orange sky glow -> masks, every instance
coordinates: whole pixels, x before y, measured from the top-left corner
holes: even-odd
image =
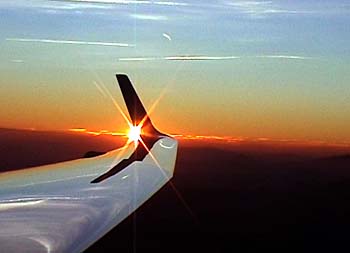
[[[203,135],[190,135],[174,134],[169,136],[171,136],[181,141],[199,141],[212,143],[225,144],[232,144],[249,143],[260,144],[264,145],[264,144],[280,146],[289,146],[318,147],[341,148],[350,149],[350,142],[329,142],[318,140],[308,140],[286,139],[274,139],[262,137],[258,138],[237,137],[227,136]],[[70,132],[92,135],[93,136],[98,136],[102,135],[111,136],[116,136],[128,139],[128,130],[125,130],[125,132],[115,132],[107,130],[90,130],[83,128],[73,128],[67,130]]]

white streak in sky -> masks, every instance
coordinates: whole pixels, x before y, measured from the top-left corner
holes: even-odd
[[[280,59],[301,60],[307,60],[314,59],[311,57],[292,55],[269,55],[247,56],[217,56],[195,55],[185,56],[187,55],[184,56],[178,56],[156,57],[137,57],[123,58],[119,58],[118,61],[132,61],[136,62],[149,61],[160,61],[164,60],[169,61],[210,61],[231,60],[237,59],[252,58],[261,58]]]
[[[189,4],[185,2],[162,1],[158,1],[138,0],[65,0],[52,0],[50,1],[66,2],[87,3],[106,4],[134,4],[149,5],[147,4],[154,5],[173,6],[188,6]]]
[[[189,61],[204,60],[223,60],[238,59],[242,57],[236,56],[172,56],[170,57],[166,57],[163,59],[168,60],[185,60]]]
[[[213,60],[221,60],[238,59],[242,57],[236,56],[205,56],[199,55],[201,56],[178,56],[158,57],[139,57],[123,58],[119,58],[118,61],[157,61],[161,60],[176,61],[180,61],[182,60],[186,61],[190,61]]]
[[[281,59],[290,59],[305,60],[311,59],[313,58],[304,56],[290,55],[261,55],[259,56],[254,56],[257,58],[264,58]]]
[[[70,10],[89,9],[110,9],[110,6],[104,5],[106,4],[90,3],[88,2],[84,3],[74,2],[68,1],[70,2],[64,1],[59,1],[58,0],[58,4],[48,3],[47,4],[38,6],[38,7],[50,9],[55,10]],[[56,2],[57,2],[57,0],[51,0]]]
[[[94,3],[111,4],[147,4],[151,3],[151,1],[143,0],[53,0],[51,1],[67,2],[71,2],[88,3]]]
[[[246,8],[251,7],[249,8],[260,6],[264,6],[272,4],[272,1],[237,1],[233,2],[230,2],[228,3],[229,5],[234,6]]]
[[[103,46],[122,47],[132,47],[135,45],[131,44],[124,43],[110,42],[97,42],[87,41],[67,40],[62,40],[42,39],[36,39],[18,38],[7,38],[6,41],[24,42],[41,43],[61,44],[78,45],[88,45]]]
[[[292,10],[284,9],[279,7],[271,1],[236,1],[234,2],[228,2],[227,5],[228,5],[240,12],[259,18],[259,17],[263,17],[268,14],[292,14],[309,13],[309,12],[298,10]]]
[[[131,14],[130,16],[133,18],[143,20],[150,20],[154,21],[167,20],[168,18],[169,17],[159,15],[155,15],[141,14]]]
[[[11,62],[16,63],[24,63],[24,60],[18,59],[12,59]]]
[[[148,57],[131,57],[129,58],[119,58],[118,61],[150,61],[161,60],[164,58]]]
[[[151,3],[153,4],[160,5],[175,6],[187,6],[190,4],[183,2],[179,2],[163,1],[155,1]]]
[[[171,36],[169,34],[165,33],[163,33],[162,36],[170,41],[172,40]]]

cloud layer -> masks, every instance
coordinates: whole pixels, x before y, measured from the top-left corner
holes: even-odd
[[[37,43],[41,43],[60,44],[81,45],[88,45],[103,46],[122,47],[133,47],[134,45],[126,43],[108,42],[101,42],[89,41],[69,40],[62,40],[42,39],[38,39],[18,38],[8,38],[5,40],[9,41],[22,42]]]
[[[173,6],[186,6],[190,4],[184,2],[164,1],[157,1],[137,0],[50,0],[53,2],[63,2],[82,3],[87,3],[106,4],[128,4],[149,5],[154,5]]]
[[[245,56],[220,56],[198,55],[179,55],[177,56],[155,57],[135,57],[119,58],[118,61],[128,61],[132,62],[132,61],[136,62],[147,61],[198,61],[210,61],[231,60],[237,59],[254,58],[280,59],[301,60],[305,60],[314,59],[311,57],[295,55],[267,55]]]

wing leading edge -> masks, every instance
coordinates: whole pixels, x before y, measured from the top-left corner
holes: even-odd
[[[3,252],[67,252],[71,253],[83,251],[133,212],[163,186],[173,175],[177,150],[177,141],[170,137],[159,132],[153,125],[134,89],[126,75],[116,75],[133,124],[143,123],[141,137],[145,145],[132,145],[95,157],[87,158],[0,174],[0,244]]]

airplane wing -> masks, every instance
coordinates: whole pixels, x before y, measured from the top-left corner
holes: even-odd
[[[141,128],[141,134],[136,146],[132,144],[122,148],[97,156],[22,170],[0,173],[0,242],[1,252],[23,252],[30,253],[53,252],[66,253],[82,252],[133,212],[173,177],[178,141],[158,131],[154,126],[131,83],[126,75],[117,75],[117,79],[129,112],[132,124]]]

